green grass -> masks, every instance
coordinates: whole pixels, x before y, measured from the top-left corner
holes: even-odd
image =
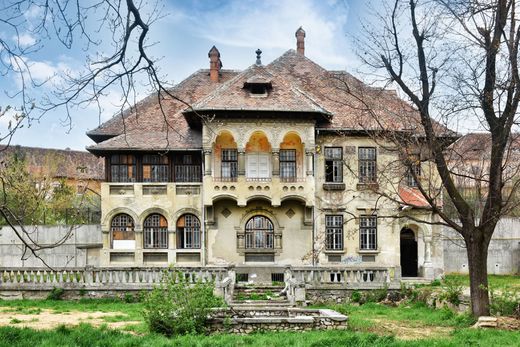
[[[436,310],[428,307],[421,303],[416,303],[395,307],[391,307],[375,303],[368,303],[360,306],[349,305],[345,304],[343,305],[327,306],[333,309],[348,316],[349,316],[349,325],[351,329],[358,331],[370,331],[375,325],[373,319],[383,319],[397,321],[403,321],[415,323],[415,325],[463,328],[473,325],[475,321],[469,314],[458,314],[446,308]]]
[[[488,281],[490,286],[498,288],[505,287],[517,288],[520,289],[520,275],[488,275]],[[469,276],[465,274],[447,274],[445,277],[445,281],[455,281],[460,283],[466,286],[469,286]]]
[[[360,306],[342,305],[326,306],[347,314],[349,318],[349,331],[319,331],[286,333],[268,332],[249,335],[200,335],[182,336],[169,339],[163,336],[149,333],[148,328],[143,320],[142,313],[143,305],[139,303],[127,303],[117,300],[104,300],[84,299],[77,301],[52,301],[40,300],[0,301],[0,308],[19,313],[31,313],[36,315],[42,310],[49,309],[61,312],[81,311],[86,312],[116,312],[117,315],[103,318],[105,322],[140,321],[140,324],[123,327],[118,331],[104,327],[96,328],[86,324],[71,328],[63,327],[46,331],[38,331],[17,326],[0,327],[0,346],[25,346],[29,347],[50,346],[212,346],[300,346],[304,347],[353,346],[493,346],[513,346],[520,345],[520,334],[516,332],[493,330],[484,330],[468,328],[474,321],[469,316],[456,314],[446,309],[436,310],[429,308],[422,304],[414,304],[392,307],[371,303]],[[373,333],[381,333],[373,319],[378,319],[397,322],[403,325],[418,327],[443,327],[450,328],[446,336],[410,341],[401,340],[391,336],[382,336]]]
[[[262,333],[247,335],[192,335],[177,337],[171,339],[153,334],[138,336],[104,328],[95,329],[88,325],[82,325],[76,328],[61,327],[50,331],[39,331],[10,327],[0,327],[0,346],[25,346],[29,347],[44,346],[137,346],[192,346],[196,347],[261,346],[295,346],[299,347],[360,346],[487,346],[514,346],[520,344],[520,338],[516,332],[489,330],[463,329],[455,331],[449,338],[435,339],[428,339],[413,341],[402,341],[390,336],[378,336],[374,334],[346,331],[322,331],[287,333]]]

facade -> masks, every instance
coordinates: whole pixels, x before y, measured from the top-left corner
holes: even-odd
[[[13,145],[0,149],[0,162],[13,155],[17,155],[24,158],[27,163],[27,170],[34,175],[44,175],[53,179],[56,183],[63,179],[69,185],[75,188],[78,194],[82,194],[89,190],[99,195],[101,188],[101,184],[104,180],[105,176],[104,171],[104,161],[88,152],[81,151],[31,147]]]
[[[263,66],[259,49],[255,64],[243,71],[223,70],[219,51],[214,47],[209,51],[210,69],[197,71],[171,90],[172,94],[187,103],[152,95],[124,114],[118,115],[87,134],[97,143],[87,150],[105,159],[106,182],[101,183],[103,247],[100,260],[102,266],[112,267],[169,266],[212,266],[233,265],[248,269],[316,266],[337,267],[391,267],[392,275],[433,277],[442,273],[443,260],[440,230],[432,224],[414,222],[417,218],[434,223],[436,216],[413,208],[404,208],[408,198],[421,200],[412,182],[406,186],[405,169],[396,176],[399,188],[389,199],[375,193],[390,184],[380,173],[389,163],[400,162],[395,152],[372,135],[380,131],[401,131],[418,122],[415,112],[392,92],[368,87],[344,71],[327,71],[306,57],[304,43],[305,33],[301,28],[296,32],[297,50],[290,50],[269,64]],[[373,117],[345,90],[346,86],[364,92],[377,116]]]

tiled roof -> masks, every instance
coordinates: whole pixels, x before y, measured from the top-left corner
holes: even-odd
[[[226,83],[192,106],[194,110],[198,111],[209,110],[234,110],[267,111],[302,112],[308,112],[329,113],[325,109],[315,102],[303,91],[293,84],[287,79],[283,75],[271,72],[268,66],[263,66],[253,65]],[[266,96],[251,94],[248,89],[244,87],[246,83],[270,83],[272,88]]]
[[[123,116],[117,115],[97,128],[87,133],[94,139],[102,142],[87,149],[99,153],[105,150],[134,149],[164,149],[202,148],[200,131],[190,128],[182,112],[187,116],[194,110],[199,113],[215,110],[250,111],[301,112],[310,114],[323,115],[326,122],[319,125],[320,128],[362,131],[369,130],[393,130],[408,131],[420,135],[422,131],[418,114],[409,104],[397,97],[395,92],[370,87],[344,71],[328,71],[294,50],[290,50],[266,66],[254,65],[243,71],[222,70],[219,83],[210,82],[208,70],[199,70],[172,89],[172,94],[194,107],[190,110],[186,104],[168,99],[162,101],[162,112],[156,95],[148,96],[134,108],[126,111]],[[269,89],[268,95],[253,95],[244,86],[248,84],[267,84]],[[435,128],[438,135],[453,136],[454,132],[436,123]]]
[[[23,155],[26,159],[29,172],[36,173],[41,173],[49,169],[52,165],[52,170],[55,171],[54,176],[62,178],[100,180],[104,180],[104,163],[103,159],[99,158],[88,152],[82,151],[54,149],[12,145],[0,151],[0,161],[4,161],[15,153]]]
[[[125,132],[138,131],[142,130],[146,132],[157,131],[164,131],[166,127],[163,115],[160,111],[160,107],[158,103],[157,95],[155,94],[147,97],[136,105],[136,107],[126,110],[123,115],[117,114],[97,128],[87,132],[87,135],[119,135]],[[220,84],[209,82],[209,69],[203,69],[196,72],[171,89],[172,94],[189,104],[194,103],[219,86]],[[179,126],[180,119],[176,115],[177,112],[186,108],[186,105],[178,101],[174,101],[168,98],[162,101],[163,107],[168,117],[172,117],[171,121],[176,122],[174,126]],[[220,81],[224,82],[236,76],[239,72],[232,70],[221,70]],[[182,123],[181,127],[185,127]]]
[[[463,136],[447,148],[446,154],[450,161],[455,161],[459,162],[462,160],[489,160],[491,153],[491,134],[488,132],[484,133],[470,133]],[[516,155],[520,149],[520,133],[513,133],[509,142],[513,144],[507,148],[506,151],[510,151]]]

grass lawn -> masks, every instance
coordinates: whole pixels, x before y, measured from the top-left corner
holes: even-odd
[[[93,326],[84,322],[75,327],[58,326],[50,330],[36,330],[22,327],[23,322],[13,321],[7,326],[0,327],[0,346],[165,346],[328,346],[515,346],[520,345],[520,332],[472,329],[468,327],[474,322],[469,316],[456,314],[448,310],[433,310],[420,304],[406,305],[392,307],[371,303],[360,306],[343,305],[329,306],[350,316],[350,331],[322,331],[287,333],[266,332],[243,336],[226,334],[206,336],[202,335],[183,336],[170,339],[159,335],[149,333],[142,317],[142,304],[108,300],[54,301],[38,300],[34,301],[22,300],[20,301],[0,301],[0,310],[7,320],[12,315],[23,314],[27,324],[48,312],[64,315],[66,319],[80,312],[92,315],[101,313],[112,314],[102,317],[101,325]],[[125,322],[139,323],[125,327]],[[114,328],[109,324],[121,324]]]
[[[500,288],[507,287],[516,289],[520,289],[520,275],[488,275],[488,281],[491,288]],[[455,281],[469,287],[469,276],[465,274],[448,274],[444,277],[446,281]]]

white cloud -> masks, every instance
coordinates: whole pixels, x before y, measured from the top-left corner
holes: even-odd
[[[30,34],[29,33],[25,33],[23,34],[18,35],[20,36],[15,36],[13,37],[13,41],[17,42],[17,44],[21,47],[28,47],[33,45],[36,43],[36,39]]]
[[[199,37],[221,44],[237,47],[254,48],[260,47],[264,52],[271,49],[284,49],[295,48],[295,41],[294,32],[301,25],[307,33],[306,42],[306,55],[321,64],[344,68],[348,64],[347,53],[347,44],[345,36],[345,27],[347,23],[348,9],[344,2],[321,3],[308,0],[301,0],[283,1],[270,0],[260,2],[234,1],[207,11],[191,11],[180,15],[181,9],[171,10],[175,15],[174,22],[184,20]]]

